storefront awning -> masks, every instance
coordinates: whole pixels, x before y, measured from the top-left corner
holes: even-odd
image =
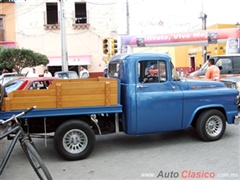
[[[68,59],[68,65],[72,66],[83,65],[90,65],[91,56],[69,56]],[[56,56],[52,57],[48,57],[49,61],[49,64],[46,66],[62,66],[62,58],[59,56]]]

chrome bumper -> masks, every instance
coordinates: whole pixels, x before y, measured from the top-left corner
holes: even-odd
[[[240,116],[235,116],[234,123],[236,125],[238,125],[240,122]]]

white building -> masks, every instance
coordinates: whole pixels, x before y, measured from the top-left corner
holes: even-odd
[[[68,56],[68,60],[69,70],[74,70],[79,71],[79,65],[86,65],[92,77],[101,76],[106,63],[103,61],[102,44],[102,39],[105,37],[112,37],[117,35],[112,32],[117,30],[116,20],[117,22],[117,8],[120,8],[115,0],[105,0],[101,1],[95,0],[86,1],[80,0],[63,0],[66,32],[66,41]],[[16,39],[16,46],[19,48],[24,48],[33,50],[40,53],[44,54],[49,58],[50,62],[48,66],[54,71],[61,70],[62,63],[61,56],[61,41],[59,0],[18,0],[15,5]]]

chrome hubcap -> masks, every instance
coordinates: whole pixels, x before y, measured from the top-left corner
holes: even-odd
[[[223,124],[221,120],[218,116],[212,116],[207,120],[206,125],[206,131],[208,135],[214,137],[220,134],[222,130],[223,126]]]
[[[88,141],[87,135],[82,131],[78,129],[72,129],[65,134],[63,138],[63,145],[66,151],[72,154],[75,154],[80,153],[87,147]]]

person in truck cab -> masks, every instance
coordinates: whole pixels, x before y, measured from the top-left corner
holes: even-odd
[[[208,62],[208,67],[205,74],[205,78],[208,79],[216,81],[219,81],[220,77],[220,70],[215,64],[214,59],[209,59]]]

